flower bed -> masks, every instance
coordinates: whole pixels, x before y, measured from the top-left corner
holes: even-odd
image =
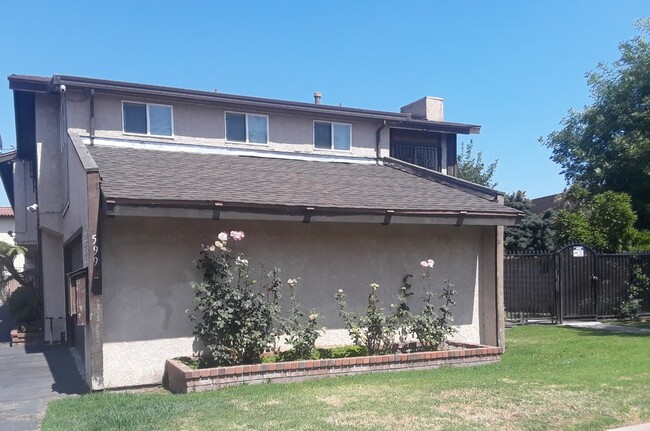
[[[200,392],[214,390],[229,386],[248,384],[296,382],[334,376],[364,374],[366,373],[432,369],[446,365],[453,366],[467,366],[499,362],[504,349],[490,346],[456,343],[450,343],[450,350],[428,352],[406,353],[333,359],[309,360],[209,368],[194,370],[180,361],[173,359],[166,360],[165,370],[168,390],[174,393]]]

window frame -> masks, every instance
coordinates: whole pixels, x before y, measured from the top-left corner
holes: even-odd
[[[270,122],[269,115],[257,113],[253,113],[233,111],[224,111],[224,139],[226,143],[242,144],[257,145],[255,146],[263,145],[268,146],[270,141],[269,124]],[[233,140],[228,139],[228,125],[227,118],[228,114],[243,115],[245,119],[245,141],[241,141]],[[265,117],[266,121],[266,142],[251,142],[249,138],[249,116]]]
[[[140,136],[147,136],[165,138],[174,138],[174,114],[173,105],[169,105],[157,103],[153,103],[137,101],[126,100],[122,100],[122,130],[123,134],[127,135]],[[147,132],[145,133],[130,132],[125,130],[125,116],[124,107],[125,103],[133,105],[145,105],[145,112],[146,126]],[[166,107],[170,108],[171,135],[163,135],[151,133],[150,126],[150,106],[155,106]]]
[[[344,123],[331,121],[313,120],[312,135],[313,146],[314,150],[325,151],[350,152],[352,151],[352,123]],[[340,149],[334,148],[334,126],[336,125],[348,126],[349,130],[349,149]],[[316,146],[316,123],[325,124],[330,124],[330,148],[321,148]]]

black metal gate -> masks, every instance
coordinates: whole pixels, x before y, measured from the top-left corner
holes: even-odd
[[[506,312],[507,318],[520,320],[535,318],[549,319],[560,322],[565,318],[599,318],[615,316],[618,307],[629,295],[628,290],[633,278],[634,268],[640,269],[645,275],[650,275],[650,253],[636,254],[599,254],[585,245],[575,244],[563,248],[552,254],[506,254],[504,265],[504,283]],[[650,315],[650,291],[646,291],[642,298],[642,313]]]

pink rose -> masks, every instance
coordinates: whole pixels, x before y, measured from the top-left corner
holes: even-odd
[[[230,233],[230,237],[234,239],[232,240],[239,241],[245,237],[245,236],[243,231],[231,231]]]

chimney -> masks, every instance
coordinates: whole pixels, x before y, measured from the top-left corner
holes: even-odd
[[[314,92],[314,103],[316,104],[320,104],[321,102],[321,93],[319,92]]]
[[[444,117],[443,98],[426,96],[406,105],[400,109],[400,113],[410,113],[414,119],[433,121],[437,121],[441,122],[444,121]]]

